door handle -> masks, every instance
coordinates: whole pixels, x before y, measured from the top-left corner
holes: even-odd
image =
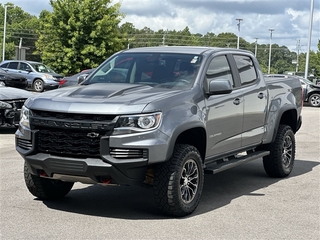
[[[263,99],[264,95],[262,92],[258,94],[258,98],[261,99]]]
[[[240,100],[241,99],[238,98],[234,99],[233,103],[236,105],[239,105],[240,104]]]

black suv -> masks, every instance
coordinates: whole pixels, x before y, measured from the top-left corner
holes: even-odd
[[[27,78],[26,78],[22,75],[21,74],[9,73],[3,69],[1,67],[0,69],[0,85],[17,88],[26,89],[28,85]]]

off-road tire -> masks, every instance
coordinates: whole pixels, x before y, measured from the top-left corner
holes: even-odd
[[[44,90],[44,82],[40,79],[36,79],[33,83],[33,90],[37,92],[43,92]]]
[[[36,197],[40,199],[56,199],[61,198],[68,194],[72,188],[74,184],[73,182],[64,182],[59,180],[55,180],[43,178],[39,176],[29,173],[27,164],[25,162],[24,169],[24,177],[26,185],[30,193]]]
[[[312,94],[309,98],[309,104],[313,107],[320,107],[320,94],[316,93]]]
[[[174,149],[173,156],[167,161],[159,165],[155,169],[154,182],[154,186],[153,186],[156,205],[165,213],[172,216],[182,217],[192,213],[198,205],[201,197],[204,179],[204,174],[202,160],[200,154],[196,148],[190,145],[184,144],[177,144]]]
[[[289,175],[293,169],[295,157],[295,148],[296,150],[295,136],[292,130],[289,126],[285,125],[280,125],[277,134],[275,141],[273,143],[266,145],[264,149],[270,151],[270,155],[263,157],[263,164],[265,171],[269,176],[274,177],[285,177]]]

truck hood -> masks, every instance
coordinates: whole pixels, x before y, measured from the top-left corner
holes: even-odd
[[[40,110],[60,112],[91,114],[122,114],[141,113],[143,110],[149,103],[174,96],[183,91],[160,88],[156,88],[146,85],[137,84],[97,83],[96,84],[76,86],[53,90],[39,94],[35,97],[30,99],[26,102],[26,106],[31,109]],[[155,111],[159,109],[154,109]]]
[[[13,100],[22,99],[26,99],[32,96],[34,96],[34,94],[25,90],[20,89],[11,87],[0,86],[0,100]]]

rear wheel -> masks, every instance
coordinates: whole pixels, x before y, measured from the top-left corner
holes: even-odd
[[[34,91],[39,92],[43,92],[44,90],[44,82],[40,79],[36,79],[33,84],[33,87]]]
[[[264,157],[263,160],[264,169],[269,176],[276,177],[285,177],[289,175],[293,169],[295,156],[295,138],[294,134],[292,130],[289,126],[285,125],[280,125],[277,134],[275,141],[271,144],[267,145],[265,149],[270,151],[270,155]]]
[[[198,205],[200,200],[203,187],[204,175],[201,156],[196,148],[190,145],[183,144],[176,144],[173,155],[170,160],[160,165],[155,169],[154,188],[154,194],[156,203],[159,208],[167,214],[180,217],[192,213]]]
[[[41,199],[56,199],[61,198],[68,194],[72,188],[74,183],[72,182],[64,182],[59,180],[55,180],[43,178],[39,176],[33,175],[29,173],[27,164],[25,162],[24,169],[24,177],[26,185],[30,193],[35,196]]]
[[[309,98],[309,104],[313,107],[320,107],[320,94],[314,93],[316,94],[312,94]]]

